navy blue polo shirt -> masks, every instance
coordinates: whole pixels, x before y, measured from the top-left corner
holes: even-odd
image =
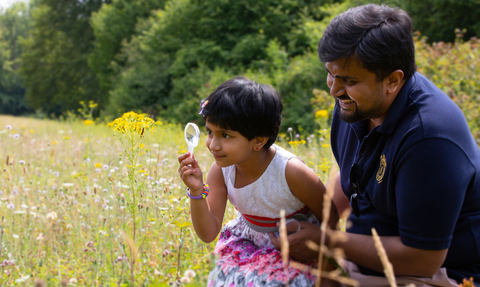
[[[417,72],[403,87],[392,104],[382,125],[368,131],[365,121],[349,124],[341,121],[335,109],[331,131],[331,141],[333,152],[340,169],[342,189],[349,199],[353,191],[350,180],[351,172],[359,187],[358,200],[360,215],[358,219],[352,212],[349,218],[352,224],[346,232],[369,235],[373,226],[380,236],[399,236],[406,246],[427,250],[438,250],[449,249],[443,267],[447,268],[448,276],[460,282],[465,278],[473,277],[476,284],[480,284],[480,150],[472,136],[463,113],[450,98],[423,76]],[[362,273],[370,275],[384,275],[361,266]]]

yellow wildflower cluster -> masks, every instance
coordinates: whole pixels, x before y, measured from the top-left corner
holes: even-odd
[[[317,118],[322,117],[327,118],[328,116],[328,111],[326,110],[319,110],[315,113],[315,117]]]
[[[306,141],[304,140],[300,140],[302,141],[289,141],[288,143],[295,148],[296,148],[300,145],[306,144]]]
[[[106,124],[114,130],[124,134],[127,133],[135,133],[143,136],[145,132],[149,131],[153,131],[154,127],[153,128],[154,120],[144,114],[138,114],[134,112],[127,112],[129,113],[124,113],[122,117],[115,119],[113,122]]]

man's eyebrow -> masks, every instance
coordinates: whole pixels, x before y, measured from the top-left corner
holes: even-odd
[[[335,78],[339,78],[345,81],[346,80],[357,80],[357,78],[356,77],[346,76],[342,76],[334,75],[330,72],[326,66],[326,64],[324,67],[327,72],[328,73],[335,77]]]

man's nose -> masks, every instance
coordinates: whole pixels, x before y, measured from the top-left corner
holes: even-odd
[[[331,85],[329,85],[330,89],[330,95],[334,97],[338,97],[341,96],[345,94],[345,90],[344,86],[340,83],[340,80],[334,78],[334,79],[331,80]]]

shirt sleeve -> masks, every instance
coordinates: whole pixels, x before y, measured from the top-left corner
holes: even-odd
[[[397,180],[395,185],[400,237],[403,243],[407,246],[427,250],[442,250],[449,248],[455,226],[458,219],[465,196],[467,188],[474,173],[474,168],[468,157],[460,147],[446,139],[426,139],[415,144],[406,151],[399,162],[397,172]]]

